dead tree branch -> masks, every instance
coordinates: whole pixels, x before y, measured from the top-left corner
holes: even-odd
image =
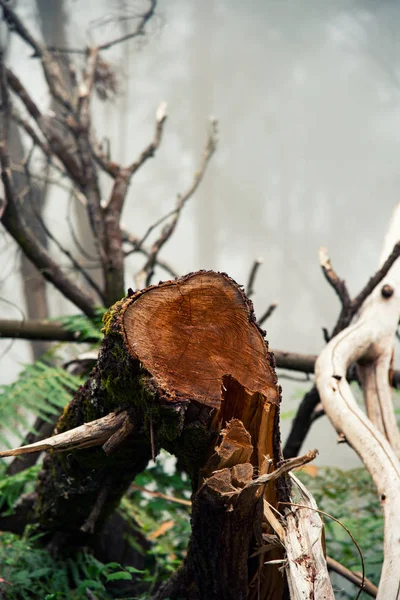
[[[0,339],[5,339],[9,338],[16,339],[67,342],[71,342],[94,343],[98,342],[98,338],[80,338],[79,333],[69,331],[59,324],[60,323],[44,320],[30,320],[24,321],[0,319]]]
[[[149,20],[153,17],[157,3],[157,0],[151,0],[149,9],[140,17],[140,20],[138,25],[134,31],[103,44],[99,46],[99,50],[107,50],[112,47],[123,42],[136,37],[143,36],[145,33],[145,28]]]
[[[73,303],[89,316],[95,316],[95,305],[92,298],[83,290],[68,276],[62,270],[33,234],[30,227],[26,224],[18,207],[18,200],[15,196],[15,190],[12,182],[8,150],[7,129],[1,129],[2,138],[0,142],[2,176],[5,193],[6,205],[2,218],[2,222],[9,233],[16,241],[24,253],[34,264],[46,279],[54,285]],[[3,57],[1,53],[0,58],[1,64],[2,82],[5,79]]]
[[[334,571],[347,580],[355,585],[373,598],[377,597],[378,588],[366,577],[364,579],[364,583],[362,583],[362,579],[359,574],[349,570],[343,565],[331,557],[327,556],[327,561],[328,569]]]
[[[387,267],[389,257],[392,265],[380,290],[376,286],[385,276],[375,278],[373,291],[363,303],[357,315],[358,320],[333,338],[319,356],[316,365],[316,382],[324,409],[338,433],[344,436],[362,459],[373,479],[380,497],[385,518],[384,533],[384,560],[377,598],[396,598],[400,588],[399,572],[397,567],[400,562],[400,515],[398,509],[398,499],[400,495],[400,436],[395,417],[391,398],[388,374],[394,339],[400,315],[400,302],[398,291],[400,284],[400,264],[394,257],[398,251],[400,233],[400,204],[395,210],[384,245],[381,271]],[[346,378],[348,368],[354,361],[359,361],[365,386],[364,390],[369,418],[359,408]]]
[[[59,101],[69,112],[73,112],[72,100],[68,91],[65,87],[60,69],[57,63],[53,58],[44,45],[41,44],[28,30],[12,8],[7,0],[0,0],[0,5],[3,9],[4,16],[8,23],[12,26],[14,30],[34,51],[34,56],[40,59],[46,80],[53,97]]]
[[[258,320],[258,322],[260,326],[263,325],[264,322],[269,319],[278,306],[278,303],[274,302],[275,303],[271,303],[263,315]]]
[[[138,288],[143,287],[143,283],[149,286],[154,272],[154,267],[159,253],[161,249],[170,238],[174,232],[183,208],[196,191],[204,176],[209,162],[216,149],[217,144],[218,132],[217,121],[211,118],[210,128],[210,132],[204,149],[200,167],[195,174],[192,184],[183,195],[178,195],[178,197],[174,216],[170,223],[163,229],[160,236],[154,243],[151,248],[150,255],[141,271],[135,277],[136,284]]]
[[[0,198],[0,220],[7,205],[8,198],[12,189],[12,175],[10,167],[10,161],[8,151],[9,125],[11,118],[11,106],[7,86],[3,52],[0,47],[0,158],[1,176],[5,190],[4,198]]]
[[[254,293],[254,285],[255,281],[258,271],[259,267],[264,263],[264,259],[263,258],[259,258],[254,261],[249,275],[248,282],[246,288],[246,293],[248,297],[251,297]]]
[[[342,305],[338,319],[331,334],[325,334],[327,342],[349,325],[365,301],[382,281],[400,254],[400,242],[396,242],[380,267],[354,299],[350,298],[345,282],[339,278],[331,264],[326,248],[320,248],[320,264],[326,278],[340,298]],[[284,454],[286,458],[294,457],[300,450],[314,419],[315,409],[319,402],[319,395],[314,385],[311,390],[305,395],[292,424],[291,430],[284,448]],[[376,383],[372,374],[372,379],[364,382],[364,389],[376,389]],[[392,355],[386,357],[385,364],[381,367],[388,372],[387,365]],[[396,381],[391,382],[396,388],[399,381],[396,375]],[[392,432],[397,429],[391,424]],[[367,406],[371,404],[366,396]],[[388,393],[384,393],[381,397],[387,397]],[[381,292],[390,294],[389,290]],[[386,411],[391,414],[390,407]],[[389,378],[387,377],[387,385],[389,385]],[[379,427],[382,431],[382,423]],[[380,419],[378,414],[376,419]]]

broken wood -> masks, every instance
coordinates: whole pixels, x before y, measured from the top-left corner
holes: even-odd
[[[84,448],[95,446],[102,445],[107,454],[107,450],[115,434],[125,430],[126,427],[130,425],[126,411],[118,414],[111,413],[99,419],[84,424],[80,426],[37,442],[5,451],[0,451],[0,457],[7,457],[43,451],[51,449],[54,451],[61,451]],[[129,425],[125,425],[128,421]]]

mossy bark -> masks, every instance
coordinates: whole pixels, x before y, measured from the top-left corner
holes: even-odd
[[[287,500],[285,481],[281,480],[262,489],[242,490],[246,481],[274,469],[281,460],[279,429],[280,388],[277,383],[274,360],[256,323],[251,303],[237,284],[225,274],[201,271],[127,296],[109,310],[104,319],[104,337],[97,364],[88,380],[65,410],[57,426],[57,432],[63,432],[113,412],[126,411],[133,429],[109,457],[100,446],[63,453],[47,452],[40,478],[35,506],[36,516],[42,530],[51,538],[86,543],[98,532],[137,474],[145,468],[150,458],[163,448],[176,455],[180,464],[190,475],[194,494],[193,531],[186,562],[178,575],[159,597],[179,598],[184,586],[187,598],[250,598],[256,576],[260,599],[282,599],[283,577],[276,566],[262,567],[259,559],[249,559],[253,551],[263,543],[263,534],[268,534],[268,524],[262,521],[262,507],[265,500],[278,509],[278,500]],[[231,588],[234,596],[222,593],[226,580],[236,576],[237,584]],[[235,498],[230,504],[225,487]],[[217,471],[222,470],[225,476],[215,479]],[[273,551],[273,557],[282,555]]]

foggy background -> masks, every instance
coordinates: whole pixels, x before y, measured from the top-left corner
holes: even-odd
[[[185,208],[176,231],[161,255],[181,274],[202,268],[225,271],[241,284],[246,284],[252,263],[257,256],[265,258],[256,282],[255,311],[260,316],[273,300],[280,305],[265,325],[270,348],[318,354],[324,345],[322,327],[333,328],[340,305],[319,269],[318,248],[326,245],[333,265],[355,295],[377,268],[382,240],[392,211],[398,199],[400,124],[400,69],[398,31],[400,23],[399,1],[240,0],[160,0],[147,37],[117,46],[104,55],[116,71],[121,86],[117,99],[109,104],[93,103],[98,138],[109,137],[113,159],[124,164],[132,162],[153,137],[156,108],[163,99],[168,103],[168,117],[160,150],[133,178],[122,221],[140,238],[150,224],[173,208],[177,193],[185,192],[198,168],[211,114],[219,120],[220,142],[200,189]],[[49,43],[56,44],[61,28],[72,48],[114,38],[130,26],[118,17],[143,11],[147,5],[142,1],[70,0],[18,0],[19,13],[40,37],[45,31]],[[21,318],[25,308],[19,271],[19,251],[2,231],[0,239],[0,312],[2,318]],[[336,443],[336,435],[325,417],[315,424],[303,450],[316,447],[320,449],[319,464],[349,467],[359,463],[353,451]],[[13,36],[8,59],[37,102],[49,103],[40,68],[28,48]],[[14,380],[22,364],[30,361],[30,346],[24,341],[1,340],[0,383]],[[67,194],[55,188],[50,191],[45,213],[47,223],[65,244],[73,247],[66,223]],[[283,389],[283,439],[290,424],[290,416],[311,384],[280,378]],[[78,312],[52,286],[48,286],[52,316]],[[133,275],[140,263],[128,260],[126,286],[134,287]],[[78,217],[77,227],[81,241],[85,243],[85,226]],[[104,180],[105,198],[111,182]]]

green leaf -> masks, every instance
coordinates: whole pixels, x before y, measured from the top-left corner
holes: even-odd
[[[125,571],[118,571],[107,576],[106,581],[107,579],[107,582],[111,581],[122,580],[131,580],[133,576],[129,573]]]

